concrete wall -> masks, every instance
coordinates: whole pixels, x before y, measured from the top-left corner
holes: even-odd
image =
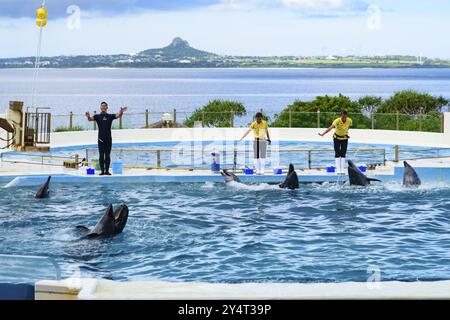
[[[239,139],[247,129],[245,128],[181,128],[177,129],[137,129],[113,130],[113,139],[114,143],[173,141],[199,141],[204,140],[209,141],[213,140],[230,141]],[[350,134],[351,138],[351,142],[373,144],[391,144],[432,147],[450,147],[450,113],[445,113],[445,133],[439,133],[417,132],[382,130],[367,130],[351,129]],[[332,132],[325,137],[321,137],[317,134],[325,129],[307,128],[270,128],[271,140],[292,141],[331,142],[332,138]],[[97,131],[83,131],[81,132],[53,133],[51,137],[52,147],[56,147],[76,145],[92,145],[97,143]],[[252,134],[248,134],[247,139],[253,139]]]

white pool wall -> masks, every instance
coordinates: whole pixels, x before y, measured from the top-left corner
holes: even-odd
[[[247,129],[245,128],[166,128],[164,129],[134,129],[112,130],[113,143],[134,143],[157,142],[188,141],[231,141],[239,139]],[[450,147],[450,113],[445,113],[444,117],[445,129],[444,133],[417,132],[388,130],[373,130],[351,129],[350,134],[351,138],[351,142],[358,143],[402,145],[432,147]],[[319,142],[330,142],[332,138],[331,132],[326,137],[321,137],[317,134],[325,129],[309,128],[270,128],[270,133],[272,141],[296,141]],[[51,133],[51,147],[58,147],[96,144],[98,131],[83,131],[77,132]],[[246,139],[253,139],[252,134],[249,134]]]

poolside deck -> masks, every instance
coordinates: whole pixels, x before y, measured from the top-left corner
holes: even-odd
[[[125,169],[122,174],[109,176],[87,175],[86,168],[72,169],[51,166],[33,165],[28,164],[0,163],[0,181],[6,187],[36,186],[45,182],[47,176],[52,175],[52,183],[93,183],[97,184],[122,183],[197,183],[214,182],[221,183],[225,181],[219,173],[213,173],[208,170],[186,170],[154,169],[150,170],[144,169]],[[428,159],[409,161],[416,169],[423,182],[450,182],[450,158],[443,158],[439,159]],[[334,173],[328,173],[324,170],[296,170],[301,183],[343,182],[348,180],[347,175],[338,175]],[[379,179],[384,182],[390,182],[394,181],[401,182],[403,178],[403,163],[388,163],[387,166],[377,168],[366,173],[368,177]],[[276,176],[267,169],[265,175],[246,175],[242,173],[236,173],[243,183],[248,183],[252,184],[263,183],[275,184],[280,183],[285,179],[285,173]]]
[[[303,300],[316,299],[450,299],[450,281],[422,282],[401,282],[397,281],[379,282],[312,283],[240,283],[236,284],[212,283],[145,281],[118,282],[106,280],[86,279],[68,279],[60,281],[39,281],[35,287],[35,299],[40,300],[65,299],[94,300],[112,300],[116,299],[125,300],[224,300],[276,300],[299,299]]]

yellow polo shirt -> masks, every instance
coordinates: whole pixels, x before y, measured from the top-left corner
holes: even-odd
[[[351,119],[347,117],[346,122],[344,123],[341,118],[338,118],[333,122],[332,126],[334,126],[336,130],[335,131],[335,135],[337,135],[341,137],[337,137],[335,136],[336,139],[341,140],[346,140],[347,138],[348,133],[349,129],[352,125],[352,121]]]
[[[250,126],[251,129],[253,129],[255,140],[256,138],[263,139],[266,137],[266,131],[268,128],[267,122],[264,120],[262,120],[260,124],[256,121],[253,122]]]

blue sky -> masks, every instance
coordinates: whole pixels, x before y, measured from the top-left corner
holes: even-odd
[[[44,31],[43,55],[57,55],[135,53],[145,49],[165,46],[175,37],[179,36],[189,41],[193,47],[221,54],[240,55],[373,55],[406,54],[445,58],[450,58],[450,42],[446,40],[446,34],[450,29],[450,1],[446,0],[390,0],[167,0],[45,0],[49,13],[49,22]],[[38,32],[34,19],[35,9],[41,5],[41,0],[0,0],[0,35],[2,42],[0,57],[31,56],[35,54]],[[81,10],[80,25],[73,12],[68,7],[76,4]]]

